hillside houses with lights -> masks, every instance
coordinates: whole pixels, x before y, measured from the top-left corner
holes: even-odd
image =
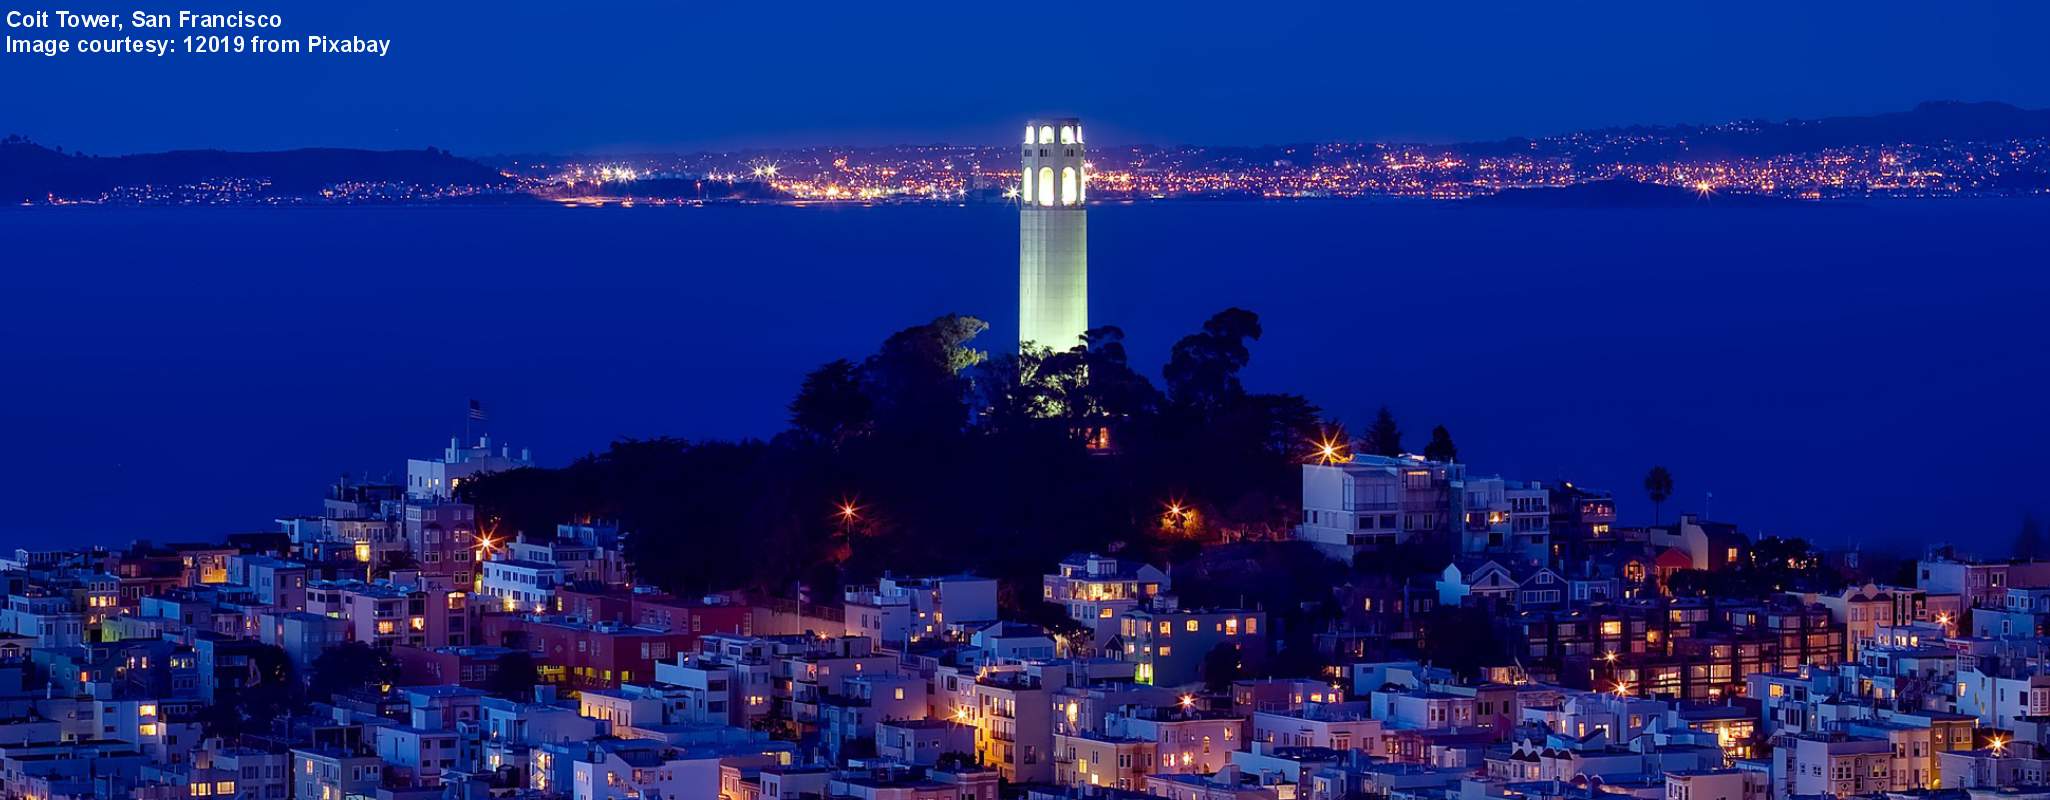
[[[1298,541],[1210,543],[1199,568],[1140,549],[1070,555],[1026,578],[889,572],[841,584],[829,606],[741,592],[676,597],[638,581],[622,549],[630,534],[603,520],[567,520],[547,532],[500,530],[456,494],[461,480],[532,460],[482,441],[409,466],[406,485],[338,480],[312,515],[278,517],[278,530],[206,543],[13,552],[0,566],[0,796],[28,798],[636,798],[962,800],[1169,798],[1257,800],[1618,800],[2032,798],[2050,778],[2050,568],[1940,554],[1883,575],[1838,571],[1825,556],[1684,512],[1665,524],[1621,526],[1611,495],[1571,484],[1478,476],[1461,463],[1326,453],[1304,468]],[[1249,585],[1230,606],[1187,602],[1218,597],[1218,563],[1239,569],[1293,553],[1345,580],[1298,588],[1299,607],[1278,607]]]

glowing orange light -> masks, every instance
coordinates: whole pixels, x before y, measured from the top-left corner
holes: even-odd
[[[1316,459],[1319,464],[1326,465],[1348,463],[1353,461],[1354,457],[1349,451],[1349,444],[1343,437],[1325,435],[1313,443],[1316,448]]]

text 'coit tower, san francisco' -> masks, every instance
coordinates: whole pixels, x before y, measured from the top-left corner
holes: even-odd
[[[1078,119],[1036,120],[1026,126],[1020,192],[1020,341],[1063,351],[1075,346],[1088,326],[1085,190],[1087,181],[1082,130]]]

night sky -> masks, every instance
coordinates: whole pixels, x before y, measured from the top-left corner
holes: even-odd
[[[713,3],[637,0],[582,4],[554,2],[261,2],[235,6],[199,0],[185,9],[280,11],[290,33],[394,38],[389,57],[8,57],[0,131],[95,154],[200,147],[255,149],[317,145],[405,148],[435,145],[468,154],[713,148],[740,145],[1005,141],[1020,116],[1058,111],[1089,117],[1097,142],[1248,144],[1345,139],[1457,140],[1549,133],[1600,125],[1823,116],[1900,110],[1929,99],[1991,100],[2050,107],[2050,4],[2031,2],[1911,2],[1267,3],[1197,1],[1172,3]],[[87,0],[65,4],[75,11],[173,11],[177,8]]]

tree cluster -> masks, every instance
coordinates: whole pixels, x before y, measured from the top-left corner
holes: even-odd
[[[1080,550],[1118,550],[1137,557],[1188,556],[1203,540],[1268,538],[1285,530],[1297,516],[1298,471],[1320,426],[1319,410],[1300,396],[1249,392],[1240,378],[1262,329],[1253,312],[1229,308],[1174,345],[1158,386],[1127,363],[1122,330],[1093,328],[1065,349],[1035,346],[995,357],[973,346],[985,323],[953,314],[893,334],[869,357],[825,364],[807,375],[790,405],[790,429],[766,441],[628,440],[559,469],[519,469],[464,482],[460,493],[503,533],[544,534],[564,519],[614,519],[628,532],[627,555],[642,580],[683,595],[742,588],[788,593],[800,586],[823,598],[844,582],[870,579],[886,568],[914,574],[969,570],[1030,586],[1058,558]],[[1013,597],[1014,608],[1037,602]]]

